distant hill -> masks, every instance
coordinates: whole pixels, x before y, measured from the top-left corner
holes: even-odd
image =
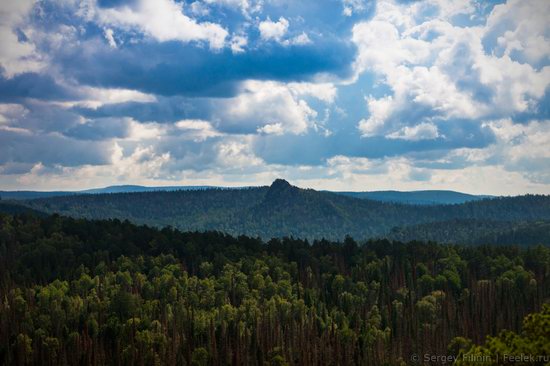
[[[190,190],[199,190],[206,189],[219,188],[212,186],[168,186],[150,187],[135,185],[118,185],[114,186],[110,186],[103,188],[85,190],[77,192],[81,194],[86,193],[91,194],[114,193],[123,193],[142,192],[165,191]]]
[[[13,215],[22,214],[31,214],[35,216],[39,216],[40,217],[48,215],[43,212],[18,204],[10,202],[6,202],[0,201],[0,213]]]
[[[419,241],[445,243],[481,245],[486,244],[511,245],[536,245],[541,244],[546,245],[550,245],[550,221],[546,220],[528,221],[492,221],[480,219],[453,219],[455,220],[433,222],[403,227],[397,227],[393,229],[385,236],[387,239],[405,242],[413,241],[414,240]]]
[[[206,189],[103,194],[82,194],[21,201],[27,207],[50,213],[55,212],[71,216],[98,219],[112,218],[127,219],[136,223],[158,226],[172,226],[182,230],[216,230],[235,235],[243,234],[265,238],[289,236],[308,238],[341,239],[348,234],[358,239],[385,236],[397,227],[402,228],[453,220],[478,220],[508,222],[550,220],[550,196],[532,195],[486,199],[451,205],[413,205],[356,198],[340,194],[298,188],[283,180],[276,180],[271,186],[237,189]]]
[[[490,198],[494,198],[493,196],[483,195],[474,195],[448,190],[434,190],[412,191],[406,192],[389,190],[391,191],[354,192],[335,192],[341,194],[356,198],[376,200],[378,201],[422,205],[453,204],[458,204]]]
[[[94,194],[117,193],[145,192],[162,191],[191,190],[196,190],[217,188],[219,187],[207,186],[168,186],[150,187],[135,185],[117,185],[101,188],[91,189],[79,191],[0,191],[0,198],[4,199],[19,200],[24,200],[40,198],[44,198],[64,196],[83,194]]]
[[[424,191],[412,191],[408,192],[396,191],[351,192],[333,192],[338,194],[356,198],[368,199],[377,201],[421,205],[458,204],[488,198],[493,198],[493,196],[483,195],[474,195],[458,192],[446,190],[426,190]],[[138,192],[173,191],[184,190],[223,189],[230,189],[229,187],[207,186],[164,186],[150,187],[138,185],[115,185],[113,186],[77,191],[0,191],[0,197],[4,199],[21,200],[55,197],[79,194],[127,193]],[[231,189],[252,188],[254,187],[236,187]]]
[[[3,200],[27,200],[41,198],[57,197],[71,195],[76,194],[75,192],[61,191],[0,191],[0,198]]]

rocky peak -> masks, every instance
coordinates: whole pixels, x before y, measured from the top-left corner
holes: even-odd
[[[289,182],[283,179],[277,179],[271,184],[270,189],[271,190],[276,190],[287,189],[290,187],[292,187]]]
[[[294,186],[293,186],[287,181],[283,179],[276,179],[271,185],[266,195],[266,199],[269,201],[275,200],[279,200],[293,194],[300,189]]]

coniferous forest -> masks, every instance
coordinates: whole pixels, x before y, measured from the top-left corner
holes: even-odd
[[[550,366],[550,0],[0,0],[0,366]]]
[[[544,305],[550,298],[550,248],[542,246],[465,246],[381,240],[357,242],[349,236],[342,242],[285,238],[266,241],[248,236],[235,237],[217,232],[181,232],[171,228],[157,229],[118,220],[92,220],[18,213],[0,215],[0,363],[8,365],[321,365],[405,365],[424,362],[423,358],[432,355],[455,357],[458,364],[481,364],[471,361],[475,355],[486,355],[485,364],[499,364],[496,355],[518,353],[548,355],[550,344],[550,306]],[[542,358],[533,364],[543,365],[550,360]]]
[[[240,189],[215,189],[72,195],[16,201],[3,201],[20,211],[25,208],[47,213],[60,213],[68,216],[91,219],[105,219],[116,218],[157,227],[172,226],[183,231],[205,231],[218,230],[234,235],[261,236],[265,241],[275,237],[293,236],[301,238],[342,240],[347,234],[359,240],[383,237],[394,240],[409,241],[414,240],[435,241],[443,243],[478,244],[550,244],[549,226],[550,222],[550,196],[532,195],[486,199],[459,204],[415,205],[391,202],[382,202],[345,196],[340,194],[296,187],[281,179],[277,179],[268,187],[256,187]]]

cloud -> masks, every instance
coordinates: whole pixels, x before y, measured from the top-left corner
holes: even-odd
[[[126,30],[137,29],[147,35],[161,42],[172,41],[174,40],[183,42],[202,41],[209,43],[210,47],[214,49],[219,49],[224,47],[228,32],[220,25],[208,22],[199,23],[185,15],[183,12],[183,5],[172,0],[158,0],[154,2],[144,0],[140,0],[130,6],[125,4],[120,6],[105,8],[98,8],[96,13],[101,24],[116,27]]]
[[[548,28],[547,15],[550,11],[550,4],[546,1],[525,1],[511,0],[505,3],[495,6],[494,10],[488,19],[483,41],[488,48],[500,56],[507,56],[516,61],[523,63],[540,66],[542,61],[548,63],[550,51],[550,40],[548,36]]]
[[[411,127],[407,126],[404,127],[400,130],[395,132],[388,135],[388,138],[395,139],[399,139],[410,140],[414,141],[435,139],[441,137],[441,136],[436,125],[429,123],[424,122],[422,123]]]
[[[309,82],[295,82],[287,84],[287,85],[292,93],[298,96],[310,96],[327,103],[333,103],[337,96],[338,91],[336,86],[332,83],[326,82],[319,82],[315,83]]]
[[[127,5],[131,5],[136,1],[134,0],[97,0],[97,4],[101,7],[108,8],[122,6]]]
[[[248,18],[253,14],[260,12],[262,9],[263,0],[204,0],[205,3],[211,5],[215,5],[227,7],[232,8],[236,8],[240,9],[243,14]]]
[[[368,1],[366,0],[342,0],[343,8],[343,12],[342,10],[343,15],[348,16],[352,16],[354,12],[355,13],[359,12],[360,13],[365,11],[370,5]]]
[[[109,44],[112,48],[117,48],[117,44],[114,37],[114,32],[112,29],[108,28],[109,29],[106,29],[104,33],[105,37]]]
[[[23,98],[31,98],[47,100],[68,100],[75,96],[72,89],[59,83],[51,76],[33,72],[28,72],[16,75],[11,78],[5,78],[0,75],[0,100],[5,101],[12,101],[19,100]]]
[[[0,106],[0,124],[9,124],[9,122],[15,119],[23,118],[29,111],[22,105],[13,103],[2,103]]]
[[[243,172],[250,171],[251,168],[258,167],[265,169],[263,161],[255,155],[250,147],[250,143],[246,139],[240,140],[230,139],[219,144],[218,147],[217,163],[219,163],[219,166],[229,168],[229,170],[235,170]]]
[[[191,13],[196,16],[206,16],[210,14],[210,10],[208,6],[204,3],[200,1],[195,1],[191,3],[190,8]]]
[[[326,43],[295,46],[287,46],[272,44],[260,49],[255,48],[248,51],[235,53],[228,49],[220,52],[213,53],[206,49],[176,42],[131,44],[119,49],[113,49],[94,40],[59,50],[55,56],[54,63],[64,71],[64,76],[92,87],[127,89],[140,91],[144,93],[169,96],[174,95],[225,97],[234,95],[239,89],[239,83],[248,79],[278,80],[285,81],[310,81],[319,74],[324,74],[345,77],[349,73],[354,50],[349,44]]]
[[[288,39],[288,44],[297,45],[306,45],[312,43],[312,41],[309,37],[305,32],[302,32],[301,34],[289,40]]]
[[[364,119],[359,122],[359,128],[363,134],[363,136],[374,136],[379,129],[383,126],[386,120],[391,114],[394,108],[394,100],[392,96],[385,96],[385,97],[377,99],[370,97],[367,98],[367,103],[370,115],[368,119]]]
[[[304,46],[313,43],[309,36],[304,31],[293,37],[287,37],[289,26],[289,21],[283,17],[280,17],[278,21],[274,22],[269,18],[265,21],[260,22],[258,27],[261,39],[265,41],[274,41],[284,46]]]
[[[0,37],[5,45],[0,51],[0,187],[75,188],[121,183],[250,185],[268,182],[282,175],[301,185],[327,189],[421,189],[427,186],[484,193],[549,192],[547,144],[550,62],[548,45],[547,2],[535,0],[508,0],[499,4],[449,0],[314,1],[208,0],[187,1],[167,0],[156,2],[137,0],[47,1],[35,2],[5,2],[0,5]]]
[[[248,43],[248,39],[247,38],[243,36],[236,35],[232,37],[231,42],[231,49],[233,53],[241,53],[245,51],[245,47],[246,47]]]
[[[130,91],[111,92],[102,89],[101,94],[107,94],[110,98],[103,97],[103,103],[87,101],[75,103],[72,110],[89,119],[94,119],[108,117],[129,117],[141,122],[175,123],[183,119],[198,120],[210,120],[215,122],[220,129],[228,133],[252,133],[266,124],[278,123],[273,121],[277,120],[287,132],[294,133],[316,125],[315,111],[308,103],[314,103],[333,104],[337,95],[337,89],[333,83],[324,83],[294,82],[290,83],[255,81],[251,80],[243,83],[235,96],[231,98],[211,98],[159,97],[152,101],[148,101],[149,95],[142,95],[143,102],[130,102],[114,103],[112,99],[117,98],[129,97],[135,93]]]
[[[30,99],[15,103],[9,103],[12,112],[8,114],[4,124],[6,126],[31,133],[61,133],[81,123],[82,119],[79,115],[59,105],[55,102],[43,101]],[[13,111],[20,111],[20,113],[14,113]]]
[[[281,135],[284,133],[284,129],[282,124],[280,123],[275,123],[271,124],[267,124],[261,127],[257,127],[257,131],[262,134],[268,134]]]
[[[34,4],[34,0],[23,0],[19,1],[4,1],[0,2],[0,44],[3,44],[0,48],[0,73],[7,77],[12,77],[15,75],[26,72],[36,72],[40,70],[44,67],[44,62],[33,44],[27,41],[24,31],[19,27],[23,25],[25,20],[28,16]]]
[[[197,119],[209,117],[208,109],[210,104],[208,100],[175,96],[176,97],[167,97],[157,96],[154,101],[137,101],[129,100],[118,103],[102,103],[98,106],[88,105],[88,103],[78,104],[71,109],[86,118],[117,117],[130,117],[136,121],[145,122],[155,121],[162,123],[174,123],[183,119]]]
[[[550,120],[536,121],[531,121],[526,124],[515,124],[509,119],[493,121],[487,123],[497,138],[496,143],[484,152],[485,156],[483,160],[500,164],[508,171],[523,173],[528,179],[534,182],[547,184],[550,183],[550,152],[548,148],[550,145]]]
[[[244,82],[240,94],[233,98],[217,100],[214,105],[212,119],[220,130],[229,132],[250,133],[258,131],[265,133],[271,132],[300,134],[304,132],[312,125],[317,114],[303,99],[299,99],[288,87],[280,83],[255,81]]]
[[[550,83],[550,66],[538,69],[528,64],[515,61],[504,52],[501,56],[486,53],[483,44],[483,38],[495,28],[510,27],[503,13],[512,14],[518,6],[524,7],[529,1],[520,2],[511,1],[504,6],[496,6],[488,18],[484,27],[460,27],[452,24],[451,17],[462,13],[469,14],[473,8],[465,3],[440,1],[428,1],[400,4],[382,0],[378,5],[374,19],[354,25],[352,38],[359,50],[355,65],[357,75],[370,71],[379,77],[379,82],[387,85],[391,91],[390,95],[376,97],[369,95],[367,99],[370,116],[359,121],[359,129],[366,135],[386,134],[397,136],[409,125],[425,125],[435,118],[442,120],[496,118],[532,109],[543,96]],[[536,26],[529,27],[533,37],[540,37],[548,31],[548,26],[535,22]],[[430,5],[438,9],[435,16],[423,16],[421,11]],[[529,9],[534,10],[541,6],[539,1],[532,0]],[[507,33],[515,39],[515,32]]]
[[[288,32],[289,24],[288,20],[281,16],[277,22],[273,22],[269,17],[267,20],[260,22],[258,28],[260,32],[261,38],[267,41],[272,40],[279,41],[279,43]]]
[[[151,94],[147,94],[134,90],[127,89],[109,88],[82,87],[78,89],[80,95],[76,95],[73,97],[78,98],[75,102],[67,103],[67,105],[74,106],[84,106],[97,109],[102,106],[112,104],[118,104],[128,102],[135,102],[139,103],[154,102],[157,100],[155,96]]]
[[[54,133],[33,133],[27,130],[1,128],[0,133],[0,164],[13,163],[26,163],[35,165],[39,164],[50,167],[61,166],[70,166],[74,167],[88,164],[95,165],[109,164],[113,145],[105,141],[94,142],[74,140]]]
[[[186,135],[192,139],[197,142],[204,141],[211,138],[222,136],[222,134],[214,129],[210,122],[202,120],[180,120],[175,125],[178,129],[186,131]]]
[[[85,121],[84,121],[64,132],[64,135],[79,140],[91,140],[102,141],[114,138],[123,138],[128,136],[129,132],[130,123],[129,119],[107,118]]]

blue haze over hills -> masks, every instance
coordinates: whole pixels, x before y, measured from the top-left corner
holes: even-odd
[[[489,195],[475,195],[448,190],[397,191],[391,190],[385,191],[371,191],[355,192],[351,191],[333,192],[339,194],[355,198],[375,200],[375,201],[422,205],[453,204],[459,204],[494,197]],[[0,191],[1,199],[22,200],[63,196],[78,194],[92,194],[123,193],[142,192],[190,190],[221,189],[241,189],[245,187],[194,186],[160,186],[152,187],[137,185],[115,185],[107,187],[75,191]]]
[[[550,243],[550,196],[530,195],[511,197],[495,197],[477,196],[451,191],[428,191],[406,192],[387,191],[375,192],[333,192],[299,188],[281,179],[277,179],[269,186],[232,188],[224,187],[198,186],[145,187],[139,186],[116,186],[76,192],[4,192],[0,212],[13,213],[29,213],[39,215],[57,214],[79,218],[128,220],[136,224],[160,227],[171,227],[186,231],[218,231],[233,235],[248,235],[265,239],[286,237],[339,240],[348,235],[361,240],[383,237],[404,242],[418,240],[448,243],[488,244],[492,243],[533,245]]]

